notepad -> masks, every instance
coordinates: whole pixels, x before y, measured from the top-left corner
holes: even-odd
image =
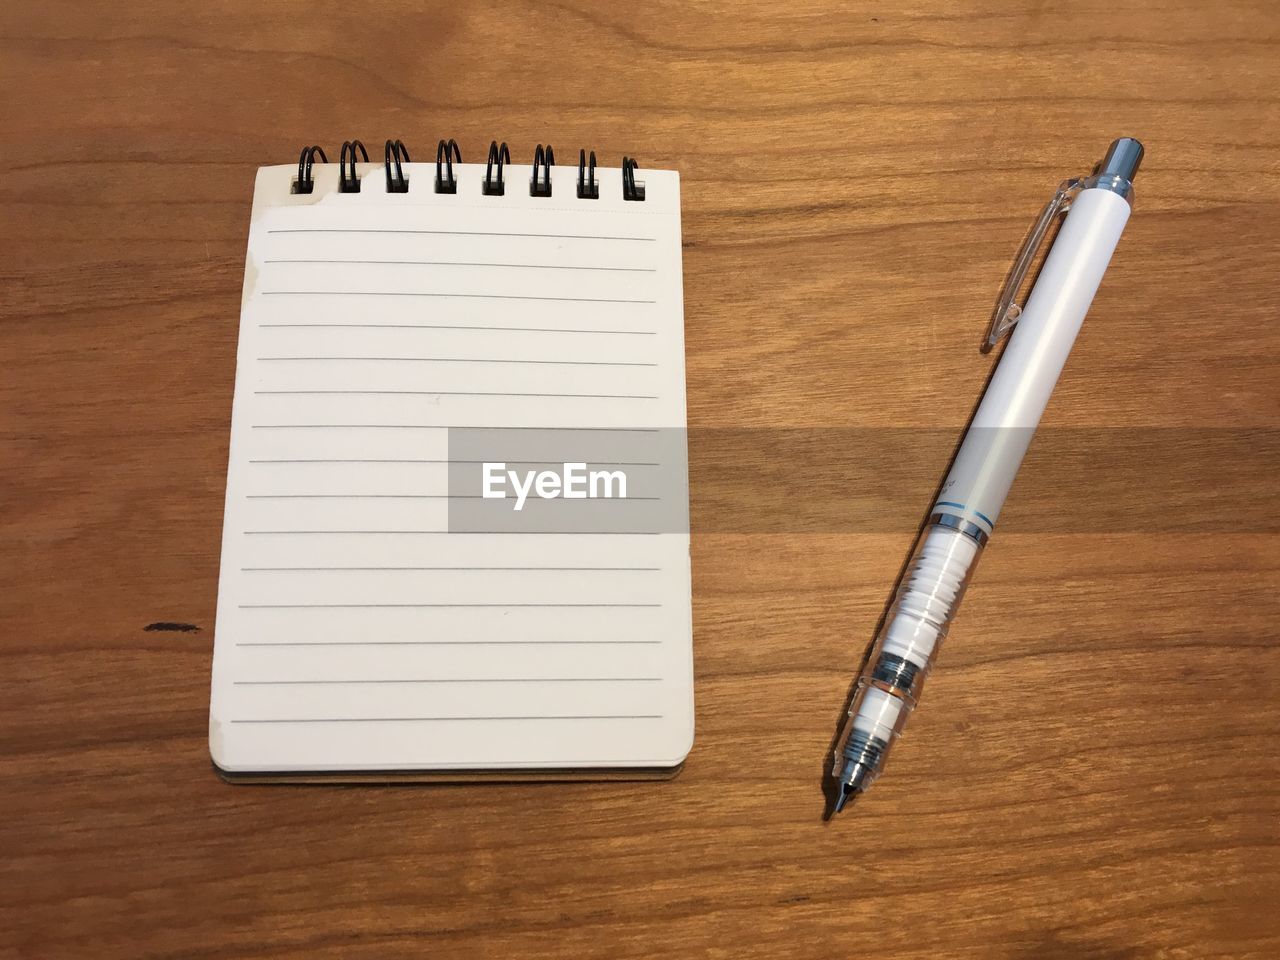
[[[407,192],[387,192],[383,164],[358,164],[359,192],[341,192],[336,164],[316,164],[312,192],[299,194],[297,166],[262,167],[254,192],[239,336],[212,677],[209,748],[216,767],[227,776],[330,776],[671,771],[684,761],[694,734],[679,178],[673,171],[643,170],[643,200],[624,200],[621,170],[598,169],[598,199],[578,198],[576,168],[550,168],[550,196],[533,196],[530,166],[507,165],[504,195],[485,194],[486,165],[455,164],[456,193],[435,192],[435,164],[404,164]],[[516,511],[516,487],[541,472],[547,481]]]

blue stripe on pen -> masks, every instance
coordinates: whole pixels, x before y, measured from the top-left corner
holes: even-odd
[[[982,520],[993,529],[994,525],[993,521],[981,512],[969,509],[966,505],[949,501],[936,501],[935,506],[942,506],[951,507],[973,514]]]

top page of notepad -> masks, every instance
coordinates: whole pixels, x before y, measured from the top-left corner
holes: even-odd
[[[361,192],[339,193],[337,165],[316,165],[313,194],[292,193],[296,167],[263,167],[256,181],[240,326],[211,695],[210,746],[215,764],[231,773],[670,767],[682,761],[692,741],[692,666],[679,182],[676,172],[640,170],[644,201],[624,201],[620,170],[599,168],[600,199],[576,197],[577,168],[552,168],[552,197],[530,197],[528,165],[505,167],[506,196],[483,195],[484,165],[456,165],[457,194],[434,193],[434,164],[407,164],[408,194],[387,194],[382,164],[360,164]],[[521,512],[481,494],[481,461],[494,458],[519,471],[560,468],[569,460],[628,475],[625,500],[530,498]]]

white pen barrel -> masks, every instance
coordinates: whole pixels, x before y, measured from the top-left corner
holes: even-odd
[[[1075,198],[977,411],[935,505],[934,513],[951,515],[976,524],[989,535],[1120,238],[1132,208],[1124,197],[1105,188],[1085,189]]]

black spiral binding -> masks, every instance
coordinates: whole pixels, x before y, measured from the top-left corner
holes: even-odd
[[[406,146],[398,139],[394,141],[387,139],[385,148],[386,193],[407,193],[409,189],[409,184],[403,173],[402,163],[411,163],[409,152]],[[393,177],[392,166],[394,159],[395,173]]]
[[[599,185],[595,175],[596,163],[596,156],[593,150],[590,154],[589,161],[585,150],[580,150],[580,157],[578,170],[577,195],[579,199],[599,199]]]
[[[555,163],[552,145],[548,144],[545,149],[540,143],[536,149],[532,166],[532,174],[530,182],[530,195],[534,197],[552,197],[552,189],[550,169]],[[538,168],[542,168],[542,176],[540,181]]]
[[[362,162],[368,162],[368,153],[361,140],[345,141],[342,146],[340,158],[340,167],[339,192],[344,193],[360,192],[360,180],[356,173],[356,151],[358,147],[362,158]],[[348,168],[348,155],[350,159]]]
[[[623,197],[624,201],[645,201],[645,188],[643,184],[637,185],[635,181],[635,171],[638,167],[638,163],[632,158],[624,156],[622,164]]]
[[[436,162],[435,193],[456,194],[457,190],[457,183],[453,171],[453,164],[456,160],[461,165],[462,159],[460,150],[455,140],[449,139],[448,141],[441,139],[438,144]]]
[[[292,192],[296,194],[311,194],[314,189],[314,180],[312,176],[312,168],[314,157],[318,154],[321,161],[327,163],[327,158],[323,150],[318,146],[314,145],[302,149],[300,156],[298,168],[298,175],[292,187]]]
[[[510,163],[510,153],[507,145],[504,141],[499,148],[498,141],[492,141],[489,150],[483,187],[483,194],[489,196],[505,196],[505,183],[503,177],[503,169],[504,163]],[[496,163],[496,180],[494,176],[494,169]]]
[[[400,139],[385,141],[384,161],[387,193],[409,193],[409,181],[404,172],[404,165],[412,161],[407,147]],[[456,194],[458,184],[452,165],[462,163],[461,150],[454,139],[438,141],[434,189],[436,193]],[[339,165],[339,193],[360,193],[361,182],[356,169],[357,162],[369,162],[367,150],[359,139],[342,143]],[[505,196],[504,166],[511,162],[508,145],[494,140],[490,145],[481,192],[488,196]],[[551,168],[555,163],[552,145],[537,145],[531,166],[529,196],[547,198],[552,196]],[[297,176],[291,185],[294,194],[310,194],[314,192],[313,164],[317,155],[321,162],[328,162],[325,152],[317,144],[301,149]],[[597,159],[594,151],[579,150],[577,193],[579,199],[599,199],[599,182],[596,176]],[[637,160],[625,155],[622,160],[622,193],[624,201],[644,201],[646,197],[645,185],[636,181]]]

